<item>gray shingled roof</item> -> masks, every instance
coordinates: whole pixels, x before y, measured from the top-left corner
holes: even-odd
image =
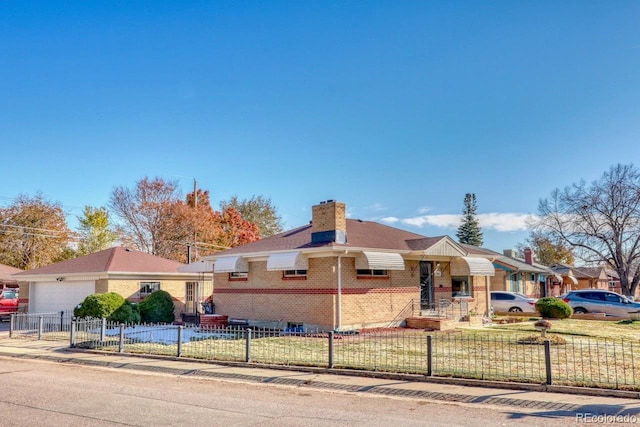
[[[551,274],[552,272],[549,268],[538,264],[528,264],[523,259],[507,256],[498,252],[485,248],[481,248],[466,244],[460,244],[468,253],[482,255],[492,257],[495,262],[508,266],[513,267],[519,271],[536,273]]]

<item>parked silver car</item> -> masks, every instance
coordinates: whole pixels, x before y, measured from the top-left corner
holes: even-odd
[[[530,312],[535,313],[536,311],[535,304],[537,300],[533,298],[528,297],[523,294],[505,291],[491,291],[491,304],[494,312]]]
[[[574,313],[580,314],[585,313],[605,313],[605,315],[627,317],[631,312],[640,312],[640,303],[634,302],[622,295],[610,291],[594,289],[573,290],[560,297],[573,308]]]

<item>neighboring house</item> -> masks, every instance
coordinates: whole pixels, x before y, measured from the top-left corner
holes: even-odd
[[[581,289],[590,288],[608,290],[610,289],[609,282],[609,277],[605,268],[603,267],[574,267],[573,272],[578,282],[575,289]]]
[[[495,272],[492,263],[481,255],[470,255],[467,250],[448,236],[428,237],[373,222],[346,218],[346,207],[344,203],[331,200],[312,207],[312,223],[261,240],[205,257],[196,264],[204,272],[213,271],[214,281],[213,301],[217,313],[238,319],[246,319],[251,324],[267,327],[312,330],[343,330],[400,325],[422,308],[453,301],[467,306],[471,312],[486,313],[489,306],[488,291],[489,279]]]
[[[579,283],[574,271],[576,267],[566,264],[559,263],[550,266],[552,273],[547,284],[548,288],[548,296],[560,296],[572,290],[579,289]]]
[[[0,290],[7,289],[18,289],[18,282],[13,276],[14,274],[22,272],[23,270],[13,267],[1,264],[0,265]]]
[[[517,258],[513,249],[504,250],[502,254],[488,249],[475,247],[470,245],[463,245],[466,250],[471,254],[476,254],[485,256],[491,260],[495,269],[495,274],[491,279],[491,290],[515,292],[523,294],[530,297],[538,298],[545,295],[545,285],[548,276],[552,274],[550,269],[534,262],[532,249],[527,248],[525,251],[525,259]]]
[[[161,289],[170,293],[173,298],[177,319],[183,313],[194,313],[199,311],[202,295],[211,295],[211,277],[206,281],[201,273],[191,273],[178,271],[184,264],[145,253],[121,247],[116,247],[35,269],[21,272],[12,276],[20,282],[20,296],[28,306],[28,312],[70,312],[90,294],[99,293],[116,292],[132,302],[139,302],[153,291]]]
[[[605,272],[607,276],[609,290],[617,293],[622,294],[621,284],[619,275],[616,271],[609,268],[605,268]]]

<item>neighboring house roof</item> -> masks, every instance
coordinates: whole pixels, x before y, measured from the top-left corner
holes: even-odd
[[[523,259],[507,256],[489,249],[474,246],[466,244],[461,244],[469,254],[473,254],[482,255],[491,259],[495,263],[501,264],[506,267],[512,267],[512,269],[518,272],[526,272],[546,274],[552,274],[551,270],[548,268],[539,264],[528,264]]]
[[[465,255],[466,251],[458,244],[447,236],[429,237],[370,221],[347,219],[346,224],[347,244],[342,244],[333,242],[317,243],[311,243],[312,225],[306,225],[241,246],[223,251],[213,256],[204,258],[213,258],[230,255],[246,255],[260,253],[271,253],[281,251],[312,249],[342,249],[357,248],[376,249],[401,252],[422,251],[435,247],[444,240],[460,253],[457,255]]]
[[[601,267],[573,267],[574,277],[578,278],[599,279],[603,270],[605,270]]]
[[[60,262],[39,268],[21,272],[13,276],[19,280],[33,276],[46,276],[66,274],[124,273],[179,273],[178,268],[184,264],[142,252],[122,247],[115,247],[87,255]]]
[[[15,283],[17,282],[13,275],[14,274],[18,273],[23,271],[23,270],[13,267],[1,264],[0,265],[0,283]]]

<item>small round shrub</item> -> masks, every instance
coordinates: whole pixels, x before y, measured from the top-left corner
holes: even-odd
[[[124,297],[114,292],[102,293],[92,294],[86,297],[84,301],[74,309],[74,316],[79,317],[107,318],[121,306],[125,303]]]
[[[540,314],[543,318],[560,319],[564,319],[569,318],[573,314],[573,310],[567,303],[560,299],[553,297],[543,297],[538,300],[535,305],[536,309]]]
[[[159,290],[152,293],[142,301],[139,303],[139,307],[142,323],[171,323],[175,320],[174,307],[173,301],[171,296],[167,291]]]
[[[136,324],[141,322],[141,317],[139,307],[137,304],[132,303],[129,301],[124,301],[126,302],[109,316],[108,321],[113,322],[128,324]]]

